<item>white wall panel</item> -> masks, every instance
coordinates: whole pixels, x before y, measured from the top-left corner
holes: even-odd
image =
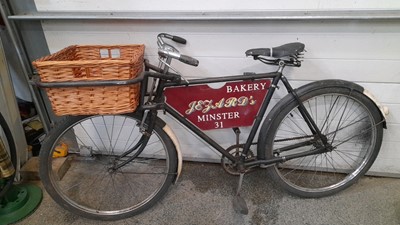
[[[396,93],[400,90],[400,21],[392,20],[382,20],[372,21],[368,20],[278,21],[267,21],[43,21],[43,29],[51,52],[57,51],[68,45],[77,44],[111,44],[142,43],[146,45],[146,57],[156,64],[156,35],[163,31],[184,37],[189,41],[186,46],[178,45],[182,53],[196,57],[200,60],[200,65],[196,68],[174,62],[175,67],[187,77],[200,77],[236,74],[251,71],[255,72],[272,71],[273,67],[263,65],[244,56],[244,51],[250,48],[276,46],[289,42],[299,41],[306,44],[305,59],[301,68],[287,68],[287,77],[292,80],[295,87],[314,80],[325,79],[342,79],[354,81],[370,90],[380,102],[389,107],[390,113],[387,118],[388,129],[384,131],[384,144],[371,172],[390,173],[400,174],[400,151],[397,147],[400,143],[400,95]],[[400,1],[381,1],[375,0],[361,1],[308,1],[304,0],[282,1],[205,1],[195,6],[189,1],[168,0],[164,1],[117,1],[99,1],[35,0],[39,11],[151,11],[160,11],[199,10],[221,11],[240,10],[323,10],[352,9],[356,10],[371,9],[400,9]],[[219,155],[171,119],[164,117],[178,136],[185,158],[218,161]],[[217,138],[225,147],[234,142],[234,133],[230,130],[209,131],[211,136]],[[280,90],[275,98],[282,98],[285,94]]]

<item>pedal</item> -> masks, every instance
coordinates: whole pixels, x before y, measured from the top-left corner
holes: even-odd
[[[235,196],[235,198],[233,200],[233,207],[236,212],[241,214],[246,215],[248,214],[248,209],[247,204],[244,199],[245,198],[243,198],[239,195],[240,196]]]
[[[240,196],[240,189],[241,191],[244,175],[244,173],[240,173],[239,178],[238,186],[236,191],[236,195],[233,199],[232,201],[234,210],[239,213],[246,215],[248,214],[248,207],[246,202],[243,197]]]

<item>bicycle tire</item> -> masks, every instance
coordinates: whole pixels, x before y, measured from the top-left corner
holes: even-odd
[[[297,196],[312,198],[329,196],[345,189],[353,184],[369,170],[377,156],[382,142],[383,130],[383,119],[376,105],[365,95],[351,87],[346,87],[347,83],[343,86],[337,86],[335,82],[317,82],[308,86],[307,90],[298,92],[299,98],[321,131],[327,138],[333,149],[325,153],[297,158],[276,164],[272,167],[268,168],[268,172],[272,179],[287,191]],[[297,101],[292,96],[288,96],[271,111],[271,115],[265,122],[263,134],[265,138],[265,157],[270,159],[276,156],[286,156],[293,153],[305,152],[322,146],[322,142],[318,141],[308,146],[299,147],[289,151],[283,151],[285,146],[313,139],[313,135],[300,114]],[[265,130],[269,131],[267,136]]]
[[[158,120],[148,143],[138,157],[117,170],[113,169],[113,165],[126,161],[127,157],[117,158],[124,152],[136,145],[140,147],[143,144],[138,144],[143,136],[139,129],[141,117],[133,115],[86,116],[69,117],[61,124],[52,130],[44,142],[40,154],[40,176],[45,188],[51,197],[61,206],[74,213],[87,218],[101,220],[117,220],[126,218],[140,213],[151,207],[163,197],[176,176],[177,166],[177,157],[175,147],[168,135],[164,132]],[[62,142],[68,146],[68,156],[59,158],[53,158],[54,152],[62,146]],[[56,169],[61,160],[65,161],[62,165],[66,165],[67,169]],[[129,156],[138,151],[137,149],[128,155]]]
[[[8,150],[9,155],[12,165],[13,163],[14,168],[16,168],[17,162],[16,149],[13,137],[8,125],[5,119],[1,113],[0,115],[0,142],[2,142],[6,150]],[[16,174],[15,172],[9,177],[5,178],[4,177],[0,183],[0,199],[2,198],[9,189],[13,183]]]

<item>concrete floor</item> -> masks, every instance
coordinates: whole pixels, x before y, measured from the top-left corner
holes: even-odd
[[[236,214],[232,207],[233,194],[237,181],[236,177],[226,174],[219,165],[213,164],[191,163],[185,162],[182,175],[177,184],[171,187],[165,198],[154,207],[142,214],[128,219],[114,222],[94,221],[79,217],[65,210],[59,206],[45,193],[44,198],[40,206],[33,214],[16,224],[21,225],[41,225],[46,224],[59,225],[66,224],[70,225],[113,224],[172,224],[176,225],[225,224],[301,225],[370,225],[400,225],[400,179],[365,177],[348,189],[336,195],[320,199],[304,199],[292,196],[280,190],[260,171],[246,175],[242,195],[246,199],[249,209],[249,215]]]

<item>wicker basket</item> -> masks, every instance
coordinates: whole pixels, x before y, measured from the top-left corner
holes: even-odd
[[[75,45],[66,48],[56,53],[39,59],[33,62],[34,67],[36,68],[43,82],[87,81],[122,80],[132,79],[142,72],[143,68],[143,63],[144,45],[87,45],[83,46]],[[54,113],[59,116],[64,115],[82,115],[105,114],[115,114],[133,112],[137,107],[139,103],[140,84],[132,84],[134,85],[116,86],[86,87],[50,88],[46,88],[47,94],[51,102]]]

